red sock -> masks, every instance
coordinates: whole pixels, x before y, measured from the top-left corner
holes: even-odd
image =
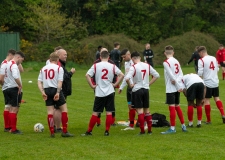
[[[222,74],[223,80],[224,80],[225,75],[224,71]]]
[[[140,125],[141,132],[144,133],[145,132],[144,129],[144,120],[145,122],[144,118],[144,114],[142,113],[138,115],[138,121]]]
[[[48,122],[49,129],[51,134],[54,134],[54,124],[53,115],[52,114],[48,114],[47,120]]]
[[[151,132],[152,124],[152,116],[148,113],[145,114],[145,119],[147,123],[148,127],[148,132]]]
[[[92,115],[90,119],[88,130],[88,132],[92,132],[92,130],[97,121],[97,116],[93,115]]]
[[[189,122],[193,122],[193,116],[194,110],[193,106],[188,106],[188,110],[187,113]]]
[[[15,113],[9,113],[10,118],[11,130],[12,131],[16,131],[17,130],[16,126],[17,122],[17,114]]]
[[[202,106],[196,106],[197,108],[197,117],[200,122],[202,119]]]
[[[224,115],[224,111],[222,102],[220,101],[222,100],[218,100],[216,103],[217,107],[219,110],[222,116]]]
[[[101,124],[101,120],[100,117],[97,117],[97,124]]]
[[[6,111],[3,112],[4,120],[4,124],[5,128],[10,128],[10,122],[9,111],[4,110]]]
[[[175,126],[176,114],[175,106],[169,106],[170,116],[170,122],[171,126]]]
[[[62,122],[63,132],[66,133],[67,133],[67,130],[68,118],[67,112],[62,112],[61,120]]]
[[[132,127],[134,127],[134,122],[136,111],[135,109],[130,109],[129,112],[129,118],[130,122],[129,126]]]
[[[210,114],[211,110],[211,109],[210,105],[205,105],[205,111],[207,119],[207,122],[211,122]]]
[[[184,117],[181,109],[180,106],[176,106],[178,107],[175,107],[175,109],[180,120],[181,124],[184,124]]]
[[[112,115],[106,115],[106,124],[105,122],[106,127],[106,131],[109,131],[112,120]]]

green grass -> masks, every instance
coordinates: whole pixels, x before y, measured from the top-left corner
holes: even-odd
[[[139,127],[132,131],[121,131],[122,126],[111,127],[110,137],[103,136],[105,127],[104,123],[105,119],[105,113],[102,114],[102,126],[93,128],[93,136],[87,137],[79,136],[86,131],[92,111],[94,96],[93,92],[88,85],[85,78],[86,69],[77,69],[76,73],[73,77],[73,94],[69,97],[67,102],[69,111],[69,131],[76,136],[72,138],[62,138],[60,134],[56,134],[56,138],[50,138],[49,132],[46,119],[47,115],[45,104],[37,87],[37,81],[38,71],[22,73],[23,89],[24,95],[23,99],[27,102],[22,104],[18,116],[18,128],[25,133],[22,135],[14,135],[3,132],[3,118],[0,119],[2,130],[0,133],[0,140],[1,144],[0,155],[0,160],[9,159],[73,159],[94,159],[98,160],[103,159],[130,159],[188,159],[225,159],[224,153],[225,141],[224,134],[225,126],[222,122],[220,114],[213,101],[211,102],[212,106],[212,125],[202,125],[202,128],[191,128],[188,133],[182,133],[180,125],[177,117],[177,133],[172,135],[161,135],[160,132],[168,128],[153,128],[153,135],[136,136],[139,132]],[[166,115],[168,120],[169,114],[167,105],[165,105],[165,90],[163,74],[163,68],[155,68],[162,76],[151,86],[150,95],[150,107],[151,113],[158,112]],[[128,112],[124,90],[121,94],[116,93],[116,120],[128,120]],[[43,133],[35,133],[32,128],[37,121],[45,125],[45,129]],[[187,124],[187,107],[185,98],[181,94],[181,105]],[[220,97],[224,103],[224,92],[225,82],[220,80]],[[194,68],[183,68],[184,74],[194,72]],[[3,111],[3,96],[1,92],[1,99],[0,103]],[[196,109],[194,118],[196,126]],[[205,120],[205,114],[203,111],[203,120]],[[34,83],[27,83],[30,79]],[[221,80],[221,70],[219,76]]]

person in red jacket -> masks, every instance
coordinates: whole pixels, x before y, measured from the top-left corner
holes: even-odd
[[[224,81],[225,75],[225,50],[223,44],[220,44],[219,49],[216,53],[216,58],[218,62],[218,65],[221,66],[222,70],[222,78]]]

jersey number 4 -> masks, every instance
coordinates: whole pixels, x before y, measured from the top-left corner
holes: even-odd
[[[213,61],[211,61],[209,68],[213,70],[215,69],[215,67]]]
[[[53,79],[55,75],[55,73],[53,69],[47,70],[49,69],[46,69],[44,70],[45,74],[45,79],[49,79],[47,78],[52,79]]]

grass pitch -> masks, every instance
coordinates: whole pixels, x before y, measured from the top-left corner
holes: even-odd
[[[98,160],[103,159],[122,159],[135,159],[188,159],[225,159],[224,151],[225,143],[225,124],[223,124],[219,111],[216,107],[214,101],[211,101],[212,111],[211,110],[212,125],[206,125],[202,124],[202,128],[190,128],[187,133],[182,133],[180,123],[177,116],[176,129],[177,133],[169,135],[162,135],[159,133],[169,128],[153,128],[153,134],[140,136],[136,135],[141,131],[137,128],[133,131],[122,131],[123,126],[119,126],[111,127],[109,137],[104,137],[105,123],[105,113],[102,114],[102,126],[93,128],[93,136],[85,137],[79,136],[86,131],[92,111],[94,96],[93,90],[88,85],[85,79],[86,69],[78,69],[73,77],[73,95],[68,97],[67,101],[69,112],[69,119],[68,130],[76,135],[72,138],[62,138],[60,134],[56,134],[56,138],[50,138],[47,122],[47,114],[45,105],[37,86],[37,82],[38,72],[28,72],[22,73],[23,89],[24,96],[23,99],[27,102],[22,104],[18,116],[18,129],[23,131],[24,135],[14,135],[3,132],[3,118],[0,119],[2,130],[0,133],[0,140],[1,144],[0,155],[0,160],[9,159],[62,159],[94,159]],[[159,112],[166,115],[169,121],[169,113],[167,105],[165,103],[165,87],[163,73],[163,68],[156,68],[161,77],[151,86],[150,93],[150,107],[151,113]],[[128,120],[128,111],[124,89],[124,91],[119,95],[116,90],[116,120]],[[221,71],[219,72],[220,84],[220,98],[225,104],[225,81],[221,81]],[[184,96],[181,93],[181,107],[185,117],[185,121],[187,125],[187,104]],[[40,122],[46,127],[43,133],[34,133],[33,128],[34,124]],[[184,74],[194,72],[193,66],[190,68],[183,68]],[[196,126],[196,118],[197,120],[196,110],[194,110],[194,126]],[[2,92],[0,104],[3,112],[3,105],[4,106]],[[205,114],[203,109],[203,122],[205,119]],[[34,83],[27,83],[31,81]]]

